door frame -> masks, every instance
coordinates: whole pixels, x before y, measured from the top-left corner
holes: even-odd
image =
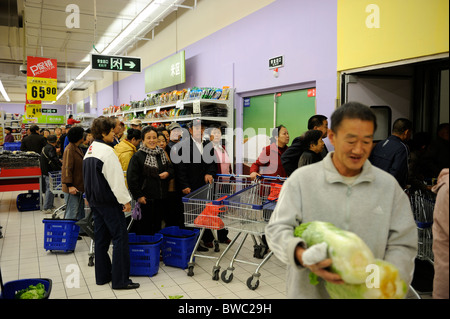
[[[310,81],[306,82],[298,83],[282,86],[272,87],[271,88],[259,89],[239,92],[236,88],[235,97],[235,128],[243,128],[243,121],[244,99],[249,98],[256,96],[280,93],[288,92],[291,91],[302,90],[310,88],[316,88],[316,81]],[[243,139],[242,130],[235,130],[234,152],[235,156],[235,171],[237,175],[242,175],[244,170],[243,167]],[[317,113],[317,105],[316,103],[315,109],[315,113]]]

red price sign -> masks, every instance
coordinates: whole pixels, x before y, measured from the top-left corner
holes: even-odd
[[[57,60],[45,58],[27,56],[27,95],[35,100],[56,101],[57,91]]]

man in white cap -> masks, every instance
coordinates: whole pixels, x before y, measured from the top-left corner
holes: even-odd
[[[142,130],[142,121],[138,119],[134,119],[130,122],[131,128],[135,129]]]

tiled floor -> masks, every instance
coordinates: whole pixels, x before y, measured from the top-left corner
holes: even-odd
[[[250,290],[245,283],[257,267],[240,263],[235,263],[234,277],[230,283],[212,280],[212,269],[217,259],[197,258],[193,277],[187,276],[187,270],[166,266],[161,262],[158,274],[152,277],[130,277],[135,282],[140,283],[140,288],[135,290],[114,290],[108,285],[99,286],[95,284],[94,267],[88,267],[90,243],[90,237],[84,237],[78,242],[74,253],[52,252],[44,250],[44,229],[43,218],[50,218],[39,211],[18,212],[16,206],[16,197],[20,192],[6,192],[0,194],[0,223],[4,237],[0,241],[0,265],[4,282],[20,279],[31,278],[51,278],[53,283],[50,299],[168,299],[172,296],[183,296],[183,299],[204,299],[209,298],[232,299],[272,299],[285,298],[285,266],[274,256],[262,267],[259,287],[255,290]],[[258,263],[262,260],[253,258],[253,242],[248,238],[238,258]],[[234,249],[220,262],[221,270],[228,268]],[[79,287],[69,288],[75,284],[74,276],[76,268],[80,269]],[[222,252],[214,253],[211,248],[207,256],[219,257]],[[62,202],[62,198],[56,198],[55,206]],[[225,250],[225,244],[220,244],[221,251]]]
[[[108,285],[99,286],[95,284],[94,267],[88,267],[90,244],[90,237],[84,237],[78,242],[74,253],[51,252],[44,249],[44,229],[43,218],[50,218],[39,211],[18,212],[16,205],[16,197],[20,192],[5,192],[0,194],[0,223],[4,237],[0,241],[0,265],[4,282],[20,279],[31,278],[51,278],[53,283],[50,299],[168,299],[175,296],[180,296],[184,299],[286,299],[285,286],[285,265],[274,256],[262,267],[259,287],[255,290],[250,290],[246,284],[248,278],[253,274],[257,266],[234,262],[233,280],[229,283],[225,283],[220,279],[216,281],[212,280],[212,269],[221,253],[225,248],[225,244],[220,244],[221,252],[215,253],[211,249],[206,255],[217,259],[203,258],[196,258],[196,264],[194,268],[194,277],[187,276],[187,270],[166,266],[161,262],[158,274],[152,277],[130,277],[135,282],[140,283],[140,288],[135,290],[114,290]],[[253,242],[248,238],[239,255],[239,259],[257,263],[262,260],[253,258]],[[234,252],[234,248],[220,261],[221,272],[227,268]],[[62,199],[58,197],[55,201],[55,207],[62,203]],[[75,279],[75,269],[79,269],[79,281]],[[430,294],[421,294],[421,298],[430,299]],[[414,299],[417,297],[410,292],[408,299]],[[229,237],[233,238],[234,234],[230,232]]]

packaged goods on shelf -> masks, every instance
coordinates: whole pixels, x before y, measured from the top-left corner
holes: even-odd
[[[40,155],[34,152],[10,151],[5,150],[0,152],[0,167],[5,168],[12,168],[35,167],[39,167],[40,165],[39,159]]]

